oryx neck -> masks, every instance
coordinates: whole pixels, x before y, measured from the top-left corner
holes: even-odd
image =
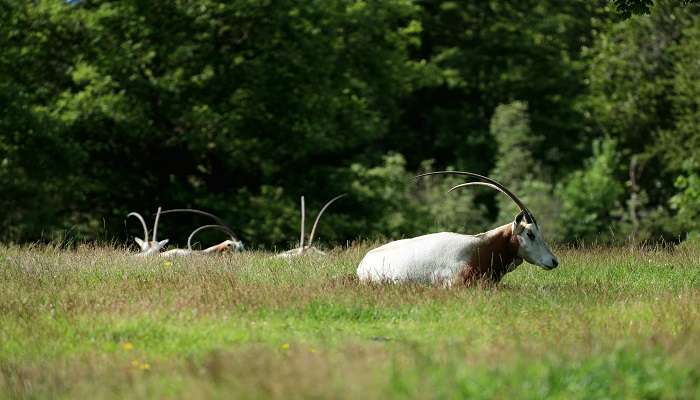
[[[210,247],[203,250],[202,249],[202,253],[206,254],[213,253],[222,253],[226,251],[226,244],[225,242]]]
[[[498,282],[504,275],[522,262],[522,259],[518,257],[519,246],[517,238],[513,233],[512,223],[510,223],[486,232],[478,236],[480,240],[462,275],[464,282],[469,283],[471,281],[485,278],[494,282]]]

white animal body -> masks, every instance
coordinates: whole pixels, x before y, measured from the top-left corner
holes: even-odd
[[[183,257],[201,255],[218,254],[235,251],[239,248],[241,242],[235,242],[231,240],[225,240],[224,242],[210,247],[203,250],[192,250],[191,248],[185,249],[173,249],[165,251],[159,254],[162,257],[169,258]]]
[[[357,274],[361,281],[386,282],[392,282],[396,283],[414,281],[418,282],[431,283],[451,284],[471,258],[472,250],[477,246],[480,239],[476,236],[472,236],[449,232],[440,232],[421,236],[413,238],[394,241],[369,251],[359,264]]]
[[[194,254],[194,251],[189,249],[184,249],[177,248],[173,249],[167,250],[158,254],[160,257],[167,258],[186,257],[190,256]]]
[[[507,273],[512,271],[525,260],[548,270],[555,268],[559,263],[547,245],[532,214],[517,197],[496,181],[480,175],[464,172],[441,171],[424,175],[441,174],[457,174],[480,178],[483,182],[472,182],[456,186],[450,190],[462,187],[479,185],[490,187],[505,193],[520,207],[521,211],[513,222],[478,235],[467,235],[448,232],[434,233],[413,238],[394,241],[369,251],[362,260],[357,269],[358,278],[364,282],[422,282],[449,286],[460,281],[467,284],[480,280],[496,283]]]
[[[280,258],[291,258],[303,255],[309,253],[313,253],[319,255],[326,255],[326,253],[320,250],[313,246],[305,246],[302,248],[297,248],[286,251],[275,255],[275,257]]]

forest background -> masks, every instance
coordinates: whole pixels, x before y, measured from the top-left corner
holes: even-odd
[[[202,208],[220,215],[253,249],[287,245],[298,237],[299,195],[305,195],[310,212],[338,193],[348,193],[325,216],[319,234],[327,244],[344,244],[354,240],[409,236],[440,230],[474,233],[510,221],[516,212],[508,200],[486,189],[470,189],[446,195],[447,181],[411,179],[424,170],[451,168],[491,175],[515,191],[535,213],[549,238],[560,243],[612,243],[626,241],[681,241],[694,237],[700,222],[700,5],[683,0],[481,0],[285,1],[258,0],[214,1],[0,1],[0,240],[21,243],[51,240],[121,242],[141,231],[136,223],[126,226],[125,215],[132,210],[151,215],[158,206]],[[203,221],[183,215],[163,217],[161,232],[175,243]]]

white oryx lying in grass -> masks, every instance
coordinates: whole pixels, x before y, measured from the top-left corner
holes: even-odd
[[[138,212],[132,212],[127,215],[127,219],[132,216],[137,218],[141,222],[144,232],[144,238],[142,239],[135,237],[134,239],[140,248],[141,252],[136,254],[137,256],[144,257],[154,255],[159,253],[163,247],[170,241],[167,239],[161,241],[157,241],[157,228],[161,212],[161,208],[159,207],[155,217],[152,241],[148,241],[148,230],[147,225],[143,217]]]
[[[305,209],[304,196],[301,196],[301,217],[300,240],[299,247],[277,254],[276,257],[287,258],[303,255],[305,252],[310,251],[322,255],[326,254],[312,245],[317,226],[323,213],[335,201],[347,195],[348,194],[342,194],[333,198],[324,205],[319,212],[312,227],[307,244],[304,243],[305,235]]]
[[[164,257],[186,256],[200,254],[210,254],[223,253],[229,251],[243,251],[243,245],[241,241],[236,238],[232,230],[219,218],[209,213],[200,210],[190,209],[177,209],[162,211],[159,206],[155,219],[153,230],[153,238],[150,242],[148,239],[148,229],[144,219],[140,214],[133,212],[128,214],[127,218],[131,216],[136,217],[142,224],[144,231],[144,239],[134,238],[142,251],[135,256],[144,257],[157,255]],[[194,230],[188,238],[188,249],[174,249],[162,252],[163,247],[168,243],[168,239],[157,241],[157,232],[160,215],[174,212],[188,212],[195,213],[207,216],[213,219],[219,223],[218,225],[208,225],[202,226]],[[206,229],[217,229],[229,234],[230,239],[200,251],[192,249],[192,238],[198,233]]]
[[[173,249],[165,251],[159,254],[161,257],[170,258],[184,256],[198,255],[217,254],[236,251],[242,251],[243,247],[242,243],[236,239],[232,231],[228,227],[221,225],[204,225],[194,230],[188,238],[187,245],[187,249]],[[222,242],[216,245],[207,248],[203,250],[196,250],[192,249],[192,238],[198,233],[206,229],[217,229],[230,235],[231,239]]]
[[[237,239],[234,233],[219,217],[207,212],[195,209],[172,209],[163,211],[162,214],[175,213],[193,213],[206,216],[213,219],[218,224],[200,226],[189,235],[187,243],[187,249],[173,249],[158,254],[162,257],[170,258],[174,257],[195,255],[218,254],[233,251],[244,251],[243,243]],[[228,234],[230,238],[216,245],[207,248],[203,250],[192,250],[192,238],[198,233],[206,229],[216,229]]]
[[[459,282],[470,284],[479,281],[498,283],[505,274],[512,271],[525,260],[548,270],[558,267],[558,261],[546,243],[534,217],[521,200],[505,187],[493,179],[469,172],[451,171],[440,171],[418,175],[418,177],[442,174],[462,175],[478,179],[478,182],[469,182],[455,186],[450,191],[460,187],[477,186],[486,186],[497,190],[509,196],[521,210],[513,222],[477,235],[470,235],[448,232],[435,233],[408,239],[393,241],[368,252],[358,266],[357,273],[359,280],[367,282],[426,282],[448,286]]]

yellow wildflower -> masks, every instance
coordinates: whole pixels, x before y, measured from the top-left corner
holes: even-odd
[[[121,345],[122,349],[125,351],[130,351],[134,349],[134,345],[130,342],[123,342]]]
[[[288,343],[285,343],[280,346],[280,348],[283,350],[288,350],[290,346]]]

